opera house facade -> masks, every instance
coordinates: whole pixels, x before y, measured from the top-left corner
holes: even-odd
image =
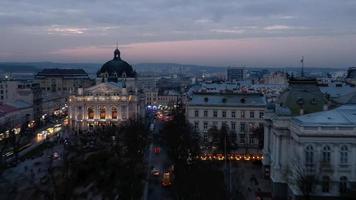
[[[96,85],[88,88],[79,88],[77,94],[73,95],[69,97],[69,119],[71,127],[77,130],[93,130],[96,126],[117,125],[127,120],[138,118],[144,116],[144,97],[142,93],[138,92],[135,82],[136,82],[136,73],[130,65],[120,58],[120,52],[117,48],[114,52],[114,58],[111,60],[105,63],[97,73]]]

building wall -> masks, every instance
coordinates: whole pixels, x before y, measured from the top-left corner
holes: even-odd
[[[188,120],[197,131],[203,134],[207,133],[208,129],[214,126],[221,128],[222,124],[225,123],[229,129],[237,134],[237,144],[247,144],[251,147],[255,147],[256,148],[259,142],[257,138],[252,136],[252,131],[254,127],[263,126],[264,122],[263,115],[264,117],[265,107],[219,107],[197,106],[192,106],[188,104],[186,110],[186,116]],[[214,112],[216,112],[217,116],[214,116]],[[253,117],[249,115],[253,112]],[[207,111],[207,116],[205,115],[205,111]],[[233,112],[235,112],[235,117],[233,116]]]
[[[340,177],[347,177],[349,189],[356,181],[356,126],[352,127],[342,127],[343,125],[332,127],[327,125],[323,126],[308,127],[304,127],[294,122],[291,117],[282,117],[266,113],[264,155],[263,166],[270,168],[272,181],[274,186],[274,195],[286,199],[288,194],[284,188],[288,186],[289,195],[294,198],[303,195],[296,185],[296,173],[301,171],[307,175],[315,175],[317,179],[316,186],[313,195],[324,197],[333,197],[341,195],[339,194]],[[322,177],[327,175],[330,179],[330,192],[322,192]],[[306,153],[308,145],[313,148],[313,162],[307,164],[306,157]],[[341,158],[341,146],[347,146],[347,163],[342,164],[340,160]],[[323,150],[325,146],[330,147],[330,162],[323,162]]]
[[[4,80],[0,81],[0,102],[7,103],[12,103],[16,100],[20,100],[25,102],[29,104],[33,104],[33,94],[32,89],[33,81],[15,80]]]
[[[69,115],[71,122],[72,127],[84,130],[88,129],[89,125],[94,125],[92,126],[100,125],[100,123],[106,123],[119,124],[123,121],[130,119],[134,119],[142,116],[142,110],[139,97],[134,95],[127,96],[71,96],[69,104]],[[88,108],[92,108],[94,112],[94,118],[89,120],[88,112]],[[112,119],[112,111],[113,107],[117,109],[117,119]],[[105,119],[100,119],[100,110],[105,107]]]
[[[76,92],[78,88],[83,88],[90,87],[93,83],[93,81],[88,78],[68,78],[56,76],[46,76],[48,77],[38,78],[35,80],[39,83],[43,93],[54,93],[66,95],[72,94]]]

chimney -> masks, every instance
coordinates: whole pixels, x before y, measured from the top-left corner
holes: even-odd
[[[326,111],[328,110],[328,103],[326,103],[325,105],[324,103],[323,110]]]
[[[83,95],[83,88],[78,88],[78,95]]]
[[[304,115],[304,110],[302,106],[300,109],[300,115]]]

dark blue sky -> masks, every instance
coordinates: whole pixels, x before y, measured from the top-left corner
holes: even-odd
[[[235,66],[298,66],[301,55],[305,55],[305,63],[307,67],[338,67],[342,68],[356,65],[356,0],[232,0],[132,0],[128,1],[108,0],[63,0],[59,1],[39,0],[0,0],[0,61],[46,61],[69,62],[102,62],[111,58],[113,49],[117,40],[124,57],[131,63],[146,62],[173,62],[212,65]]]

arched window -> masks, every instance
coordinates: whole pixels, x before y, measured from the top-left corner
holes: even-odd
[[[330,162],[331,154],[331,150],[329,146],[324,146],[322,154],[322,161],[325,162]]]
[[[88,108],[88,119],[94,119],[94,112],[93,108]]]
[[[343,176],[341,178],[340,176],[339,191],[340,193],[344,193],[347,192],[347,180],[348,182],[347,177]]]
[[[308,164],[313,164],[314,160],[314,156],[313,147],[310,145],[308,145],[305,150],[305,162],[308,166]]]
[[[323,176],[322,179],[322,192],[329,192],[330,188],[330,178],[327,176]]]
[[[116,107],[112,107],[112,119],[117,119],[117,108]]]
[[[100,119],[106,119],[106,111],[105,107],[101,107],[100,110]]]
[[[342,145],[344,146],[341,146],[340,151],[340,164],[347,164],[348,162],[348,147],[346,145]]]

